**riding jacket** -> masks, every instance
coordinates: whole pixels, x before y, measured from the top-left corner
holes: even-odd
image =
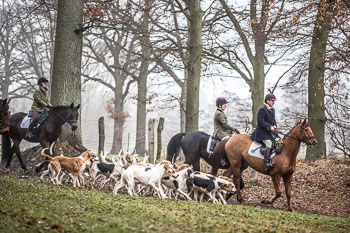
[[[273,125],[277,126],[275,118],[275,109],[270,107],[270,111],[265,105],[258,111],[257,118],[258,124],[255,130],[251,136],[251,139],[254,141],[273,140],[273,137],[270,129]]]
[[[41,112],[45,110],[45,107],[52,104],[50,104],[47,90],[44,89],[40,87],[37,89],[36,89],[33,95],[33,99],[34,99],[31,109],[32,111],[36,111]]]
[[[223,138],[231,135],[232,131],[235,131],[236,129],[230,126],[227,122],[227,118],[225,114],[222,109],[218,108],[214,115],[214,131],[212,136],[221,140]]]

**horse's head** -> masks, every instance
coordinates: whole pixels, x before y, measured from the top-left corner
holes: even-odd
[[[305,119],[304,120],[303,122],[300,122],[300,130],[299,139],[300,141],[305,143],[309,146],[314,146],[318,143],[316,138],[313,133],[312,129],[310,127],[310,122]]]
[[[66,117],[66,121],[71,127],[72,131],[74,131],[76,130],[78,126],[77,123],[79,114],[78,111],[79,107],[80,109],[80,104],[79,104],[76,106],[74,106],[74,103],[72,103],[69,108]]]
[[[9,108],[10,99],[6,99],[2,100],[0,98],[0,129],[4,127],[8,127],[10,115]]]

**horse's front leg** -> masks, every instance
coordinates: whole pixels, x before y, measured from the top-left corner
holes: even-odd
[[[233,182],[236,188],[237,192],[237,201],[241,203],[243,202],[243,198],[241,192],[241,186],[240,182],[241,177],[240,166],[240,161],[239,163],[231,165],[233,177]]]
[[[211,171],[211,175],[212,175],[216,176],[219,168],[217,167],[219,166],[213,165]]]
[[[27,168],[22,158],[19,145],[20,142],[16,141],[14,141],[13,150],[11,150],[15,152],[18,159],[20,163],[22,169],[23,169],[25,174],[27,174],[30,172],[27,169]]]
[[[192,162],[192,164],[194,171],[200,171],[200,161],[196,161]]]
[[[5,168],[10,168],[10,166],[14,152],[14,146],[12,146],[10,150],[10,153],[7,160]]]
[[[283,177],[284,184],[286,193],[288,208],[292,213],[294,210],[293,206],[292,208],[291,199],[291,187],[292,175],[288,175],[290,176]]]
[[[280,197],[281,197],[281,193],[282,193],[280,185],[281,176],[279,175],[274,175],[271,177],[274,185],[275,191],[275,197],[269,200],[266,199],[261,202],[261,203],[266,204],[273,204],[276,199]]]

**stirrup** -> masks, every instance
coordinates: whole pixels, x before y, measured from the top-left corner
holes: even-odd
[[[275,165],[274,161],[273,163],[272,160],[267,160],[269,161],[264,162],[264,167],[265,171],[268,171],[272,169]]]
[[[34,135],[31,131],[28,133],[26,133],[25,138],[26,138],[30,139],[34,137]]]

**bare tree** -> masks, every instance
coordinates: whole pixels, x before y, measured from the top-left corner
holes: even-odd
[[[114,119],[114,131],[113,142],[111,152],[113,154],[118,153],[121,148],[122,150],[123,138],[123,125],[128,113],[124,111],[124,102],[129,90],[131,84],[137,80],[137,76],[133,75],[134,71],[133,56],[133,48],[135,41],[129,29],[116,30],[113,28],[107,28],[102,27],[95,29],[91,35],[85,37],[85,42],[84,44],[87,49],[83,57],[93,59],[97,64],[93,65],[102,64],[103,68],[100,68],[98,74],[91,74],[91,70],[88,70],[84,77],[88,80],[94,81],[105,86],[106,87],[111,90],[114,96],[108,104],[107,108],[111,118]],[[124,72],[124,70],[128,70],[130,72]],[[111,78],[102,78],[106,76]],[[105,72],[100,71],[103,69]]]

